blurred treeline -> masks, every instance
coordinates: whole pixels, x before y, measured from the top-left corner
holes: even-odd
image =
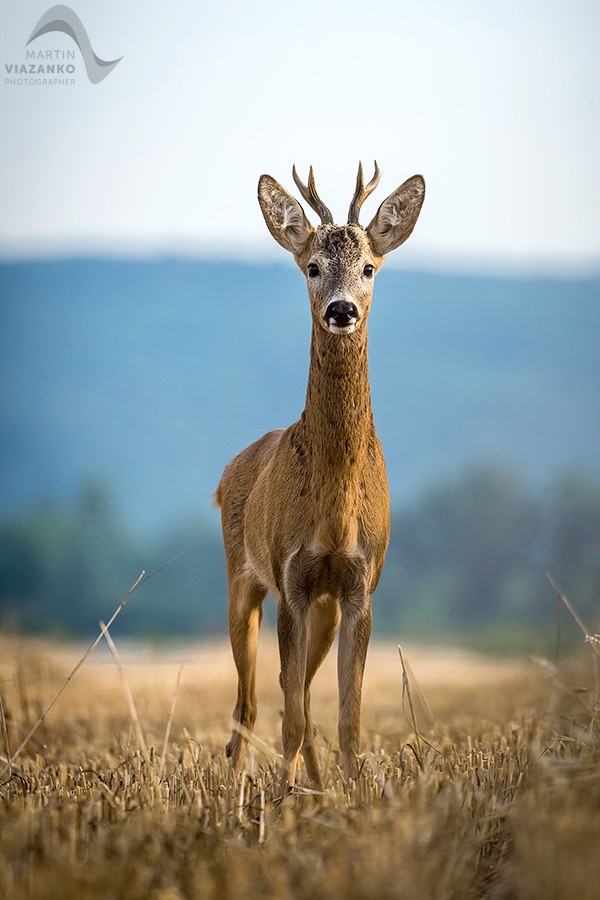
[[[598,631],[600,603],[600,482],[581,474],[565,474],[542,491],[534,492],[514,473],[496,468],[471,468],[456,480],[442,481],[423,491],[408,508],[397,510],[393,517],[392,539],[374,610],[375,629],[383,634],[440,637],[473,634],[520,635],[552,630],[554,613],[553,596],[544,574],[551,571],[591,629]],[[0,523],[0,626],[31,632],[50,631],[76,636],[94,633],[99,618],[107,620],[142,569],[149,572],[173,557],[177,559],[136,593],[118,621],[119,633],[138,637],[199,636],[226,631],[227,617],[225,566],[217,515],[212,523],[188,520],[151,537],[139,534],[126,523],[107,485],[91,483],[84,486],[70,504],[45,501],[21,518]]]

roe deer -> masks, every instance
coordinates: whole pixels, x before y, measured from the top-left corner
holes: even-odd
[[[371,627],[371,598],[381,574],[390,534],[389,496],[383,453],[373,423],[367,359],[367,324],[374,278],[386,254],[403,243],[413,231],[424,199],[425,183],[419,174],[407,180],[384,201],[366,229],[357,223],[361,205],[379,183],[380,172],[376,162],[374,176],[365,188],[361,164],[346,226],[334,225],[332,214],[317,195],[312,166],[305,186],[293,167],[293,177],[303,198],[320,215],[321,223],[315,230],[300,205],[274,178],[263,174],[258,183],[258,199],[268,229],[277,242],[292,254],[307,279],[312,319],[310,365],[305,409],[298,421],[286,430],[271,431],[243,451],[226,467],[215,495],[220,506],[228,572],[230,638],[239,681],[234,717],[237,725],[226,748],[235,775],[242,769],[244,749],[256,718],[255,676],[257,643],[263,601],[268,591],[278,594],[277,624],[284,705],[282,725],[284,783],[294,785],[298,756],[302,748],[309,783],[318,790],[323,787],[315,746],[310,707],[310,684],[330,648],[338,627],[339,741],[346,777],[356,777],[363,673]]]

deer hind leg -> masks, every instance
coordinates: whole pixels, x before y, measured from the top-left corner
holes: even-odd
[[[262,615],[262,604],[267,590],[244,578],[230,580],[229,597],[229,625],[231,645],[238,676],[238,688],[236,705],[233,712],[233,719],[240,727],[234,729],[230,740],[226,747],[226,754],[231,760],[233,774],[238,775],[242,767],[249,734],[253,731],[257,708],[255,686],[256,658],[259,628]]]
[[[340,609],[337,600],[332,597],[325,597],[318,602],[312,604],[309,610],[309,628],[306,673],[305,679],[304,698],[305,730],[302,751],[309,781],[312,787],[318,790],[323,790],[323,783],[314,744],[315,730],[313,725],[310,707],[310,687],[315,674],[329,652],[335,636],[340,619]]]
[[[339,716],[338,726],[340,747],[344,769],[347,777],[358,777],[358,756],[360,744],[360,719],[363,676],[372,623],[371,598],[366,589],[366,579],[363,565],[359,564],[348,573],[347,584],[341,599],[341,619],[338,654]]]

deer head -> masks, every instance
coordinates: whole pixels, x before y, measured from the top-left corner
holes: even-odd
[[[269,175],[260,176],[258,188],[258,198],[268,229],[277,242],[292,254],[307,279],[313,322],[333,334],[346,335],[365,325],[370,308],[374,277],[381,266],[385,255],[399,246],[409,237],[417,221],[425,195],[425,182],[419,174],[407,180],[383,201],[369,225],[365,229],[358,222],[361,205],[379,184],[380,172],[375,161],[375,173],[370,182],[364,186],[362,164],[359,164],[355,193],[349,208],[348,224],[341,226],[334,225],[332,213],[317,194],[312,166],[306,186],[300,179],[294,166],[293,177],[303,198],[320,217],[321,224],[315,229],[308,220],[300,203]]]

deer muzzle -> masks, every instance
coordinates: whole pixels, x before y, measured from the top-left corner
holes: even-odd
[[[360,317],[360,313],[354,303],[346,300],[334,300],[328,305],[324,315],[324,319],[329,329],[332,333],[341,334],[351,333],[355,329]]]

